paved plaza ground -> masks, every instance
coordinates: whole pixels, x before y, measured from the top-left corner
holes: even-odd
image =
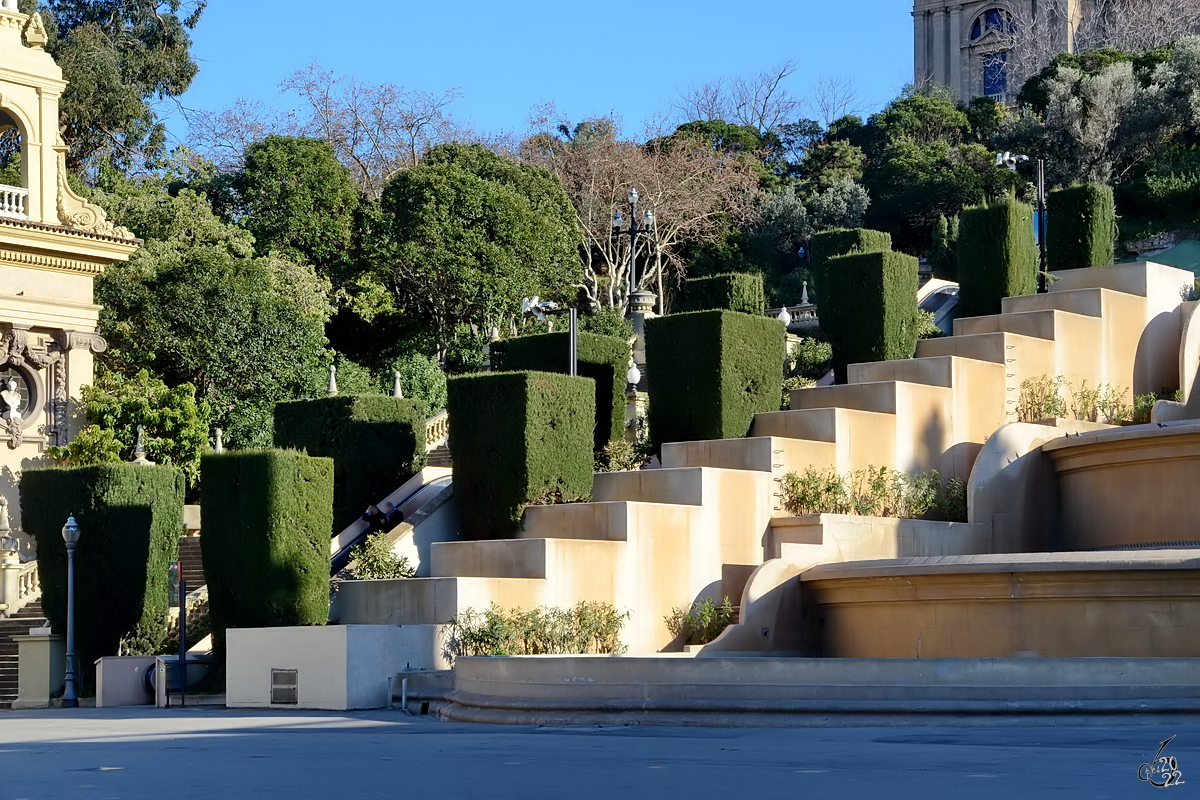
[[[507,727],[452,724],[386,711],[358,713],[250,712],[211,708],[160,710],[148,709],[0,712],[0,800],[56,798],[333,798],[410,797],[447,799],[468,797],[559,798],[852,797],[875,798],[1122,798],[1157,795],[1160,790],[1138,779],[1139,764],[1152,760],[1162,740],[1177,735],[1164,754],[1175,756],[1185,784],[1166,796],[1190,796],[1200,789],[1200,724],[1097,727],[734,729],[634,727],[590,728]]]

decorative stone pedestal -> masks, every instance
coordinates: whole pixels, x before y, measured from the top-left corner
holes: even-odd
[[[51,707],[51,697],[63,688],[65,681],[65,662],[66,650],[64,637],[50,633],[50,628],[38,628],[25,635],[12,636],[18,644],[18,695],[12,706],[13,709],[35,709]]]

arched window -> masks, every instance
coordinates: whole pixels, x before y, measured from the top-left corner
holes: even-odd
[[[0,109],[0,184],[21,187],[21,153],[22,139],[19,128],[14,119],[8,114]]]
[[[993,8],[984,12],[976,18],[972,26],[970,37],[972,42],[981,38],[986,34],[992,31],[1003,34],[1012,34],[1016,33],[1016,27],[1011,13],[1003,9]]]

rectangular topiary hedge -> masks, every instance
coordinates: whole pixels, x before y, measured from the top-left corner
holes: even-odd
[[[939,279],[958,282],[958,251],[959,217],[955,215],[948,218],[943,215],[938,220],[934,227],[932,239],[932,250],[929,258],[934,277]]]
[[[334,490],[334,463],[331,459],[311,457],[295,451],[271,450],[206,454],[201,461],[203,535],[201,541],[205,576],[208,587],[214,646],[223,653],[226,628],[314,625],[326,624],[329,612],[330,536]]]
[[[595,402],[594,449],[599,451],[610,441],[624,436],[626,376],[631,359],[630,342],[616,337],[579,332],[577,347],[579,376],[590,378],[595,382]],[[568,370],[569,334],[564,332],[520,337],[493,343],[491,347],[492,366],[497,371],[515,371],[530,370],[565,374]]]
[[[550,496],[563,501],[590,499],[592,488],[593,464],[593,431],[595,424],[595,384],[588,378],[530,371],[463,376],[448,381],[448,410],[451,423],[450,449],[454,464],[454,484],[465,536],[470,539],[512,538],[519,527],[523,504]]]
[[[332,458],[334,462],[334,511],[332,532],[337,533],[357,520],[370,504],[379,502],[422,468],[425,462],[425,419],[423,406],[414,400],[376,395],[346,395],[276,404],[274,418],[274,444],[278,448],[302,450],[312,456]]]
[[[814,234],[810,244],[814,293],[821,330],[831,344],[835,344],[842,333],[836,327],[836,321],[844,317],[839,311],[839,299],[829,286],[829,261],[836,257],[852,253],[891,251],[891,238],[889,233],[861,228],[856,229],[837,229]]]
[[[1117,222],[1113,192],[1110,186],[1089,184],[1053,191],[1047,197],[1047,266],[1051,271],[1111,265],[1114,259],[1114,244],[1117,234]]]
[[[965,209],[960,216],[958,247],[960,294],[957,314],[961,317],[999,314],[1003,297],[1035,293],[1037,288],[1038,253],[1033,230],[1033,212],[1032,207],[1010,198],[993,204]]]
[[[182,524],[185,482],[183,474],[172,467],[125,464],[24,470],[19,486],[23,529],[36,540],[43,607],[56,634],[66,634],[67,598],[67,557],[61,531],[69,515],[74,514],[81,531],[76,550],[76,647],[81,685],[93,686],[95,658],[119,654],[156,654],[166,638],[169,597],[168,565],[177,558]]]
[[[918,260],[914,257],[889,251],[885,252],[852,254],[831,259],[829,263],[830,291],[839,298],[838,309],[852,310],[847,318],[834,321],[837,329],[844,332],[833,345],[833,364],[840,383],[846,380],[847,364],[908,358],[912,357],[917,340],[916,295],[918,284]]]
[[[765,300],[763,278],[761,274],[728,273],[704,277],[687,279],[683,286],[681,310],[687,312],[710,310],[726,310],[752,314],[763,314],[765,306]]]
[[[666,442],[735,438],[747,435],[755,413],[778,410],[786,342],[785,328],[779,320],[726,311],[705,311],[657,317],[646,321],[647,370],[649,378],[649,429],[655,448]]]

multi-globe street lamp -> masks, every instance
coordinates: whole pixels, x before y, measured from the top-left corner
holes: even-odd
[[[65,688],[62,703],[62,708],[75,708],[79,706],[76,689],[76,659],[74,649],[74,609],[75,605],[74,588],[74,559],[76,545],[79,539],[80,529],[72,513],[62,528],[62,536],[66,546],[67,556],[67,624]]]
[[[635,187],[626,194],[629,205],[630,219],[627,229],[620,209],[614,212],[612,226],[614,233],[618,236],[628,235],[630,239],[627,300],[627,314],[631,316],[635,310],[648,310],[653,308],[656,297],[654,293],[637,289],[636,261],[638,236],[642,234],[652,236],[655,231],[656,220],[653,209],[645,209],[639,221],[638,209],[639,195]]]
[[[1043,159],[1038,159],[1036,163],[1036,197],[1037,207],[1036,228],[1039,250],[1039,291],[1045,291],[1046,253],[1046,198],[1045,163]],[[1030,156],[1021,154],[1014,154],[1007,152],[996,154],[996,167],[1004,166],[1014,173],[1019,163],[1030,161]]]

